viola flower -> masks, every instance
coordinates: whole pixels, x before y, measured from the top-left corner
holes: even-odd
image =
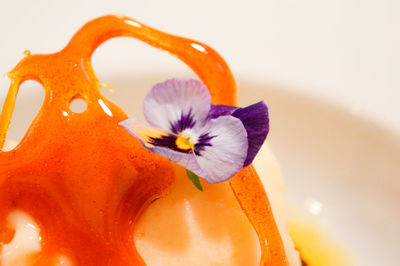
[[[243,108],[221,105],[212,105],[209,92],[205,85],[199,81],[191,79],[171,79],[164,82],[156,84],[145,98],[143,107],[144,115],[151,127],[146,127],[135,118],[131,118],[119,123],[141,141],[144,147],[180,165],[206,180],[210,184],[219,183],[227,180],[232,177],[244,167],[250,165],[266,138],[269,130],[268,107],[262,102]]]

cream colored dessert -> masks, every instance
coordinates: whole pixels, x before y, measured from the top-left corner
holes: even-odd
[[[148,265],[259,265],[260,257],[260,250],[257,236],[236,200],[227,182],[216,185],[209,185],[203,182],[204,192],[198,191],[187,179],[184,169],[177,166],[175,170],[177,179],[175,188],[169,195],[154,202],[143,213],[135,229],[135,242],[139,252]],[[266,189],[273,209],[275,218],[282,236],[289,264],[295,266],[301,265],[299,257],[287,232],[287,212],[281,173],[275,158],[267,145],[264,145],[254,162],[255,166]],[[1,265],[25,265],[25,258],[36,255],[40,252],[41,248],[40,228],[28,214],[16,210],[8,216],[10,226],[16,230],[13,240],[2,248],[1,259]],[[58,258],[54,261],[54,265],[73,265],[67,256],[60,254]]]
[[[138,250],[148,265],[259,265],[260,257],[260,249],[256,234],[241,209],[230,188],[228,183],[209,185],[203,181],[204,192],[197,191],[188,180],[183,169],[176,167],[177,179],[177,186],[171,194],[153,203],[143,214],[138,223],[135,233],[135,238]],[[255,159],[254,164],[267,191],[285,246],[286,252],[290,265],[301,265],[298,254],[287,232],[287,221],[286,204],[284,196],[284,188],[279,167],[269,147],[265,144]]]

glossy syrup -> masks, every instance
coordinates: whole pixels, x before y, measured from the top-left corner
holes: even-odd
[[[31,261],[36,265],[49,265],[56,254],[67,254],[76,265],[146,265],[135,248],[132,231],[141,211],[158,198],[168,193],[174,183],[174,174],[169,161],[144,149],[139,142],[117,124],[128,117],[121,109],[101,95],[99,88],[101,84],[95,76],[90,60],[92,54],[99,45],[111,38],[123,36],[134,37],[174,55],[187,64],[209,88],[214,104],[236,105],[235,82],[226,63],[213,49],[199,42],[163,33],[126,17],[106,16],[91,21],[78,31],[67,46],[58,53],[46,55],[32,55],[26,52],[26,57],[8,74],[11,84],[0,118],[0,147],[3,147],[13,111],[19,87],[26,79],[40,82],[45,90],[45,98],[41,109],[22,141],[14,150],[8,152],[0,151],[0,243],[7,243],[12,238],[12,233],[5,224],[6,217],[11,211],[18,209],[30,214],[41,228],[42,252]],[[254,167],[248,166],[230,180],[232,190],[259,237],[262,254],[261,265],[288,265],[280,235],[276,226],[268,200]],[[70,102],[79,97],[87,102],[87,109],[80,114],[70,110]]]

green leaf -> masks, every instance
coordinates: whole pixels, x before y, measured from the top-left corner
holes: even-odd
[[[189,170],[186,170],[187,177],[189,178],[189,179],[198,190],[203,191],[203,189],[201,185],[199,177],[194,173]]]

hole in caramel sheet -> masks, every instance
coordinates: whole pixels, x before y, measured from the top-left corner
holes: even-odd
[[[114,102],[120,107],[130,116],[138,116],[143,122],[142,109],[143,100],[146,95],[155,84],[172,78],[192,78],[199,79],[191,69],[180,60],[163,51],[154,48],[138,40],[127,38],[118,38],[109,40],[101,45],[94,53],[91,59],[94,71],[100,82],[103,83],[100,89],[102,94],[108,99]]]
[[[14,149],[23,138],[40,109],[43,103],[45,93],[43,87],[38,81],[28,80],[23,82],[19,88],[19,90],[13,115],[11,123],[6,140],[6,144],[3,150],[8,151]]]
[[[71,100],[70,105],[70,110],[75,113],[82,113],[87,109],[87,105],[86,101],[81,97],[83,96],[76,96]]]

